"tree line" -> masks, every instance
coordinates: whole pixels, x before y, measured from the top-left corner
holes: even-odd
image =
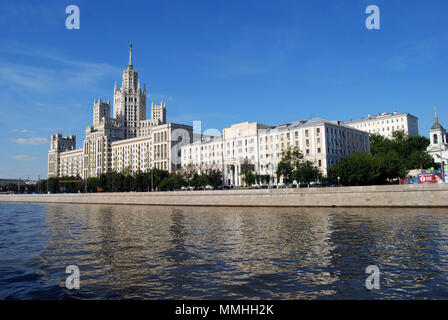
[[[217,169],[211,168],[205,168],[201,172],[184,170],[173,173],[155,168],[149,170],[145,172],[140,172],[133,173],[129,168],[119,172],[110,170],[96,177],[92,177],[82,180],[79,176],[61,177],[52,177],[45,180],[40,180],[33,189],[33,192],[40,193],[72,193],[95,192],[127,192],[170,191],[179,190],[183,187],[190,187],[196,189],[204,188],[210,186],[217,189],[222,183],[222,173]]]
[[[434,163],[434,159],[428,154],[426,150],[430,142],[426,137],[418,136],[409,136],[403,131],[395,131],[390,139],[377,134],[370,135],[370,139],[371,153],[357,153],[345,158],[340,159],[337,163],[328,168],[328,172],[327,179],[334,183],[339,182],[344,185],[378,185],[396,183],[399,178],[405,178],[411,169],[425,169],[438,166]]]

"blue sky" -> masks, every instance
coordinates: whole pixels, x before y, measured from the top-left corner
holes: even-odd
[[[310,1],[220,1],[216,0],[150,1],[18,1],[2,0],[0,4],[0,150],[0,177],[46,178],[48,141],[50,133],[76,134],[78,147],[82,145],[86,126],[91,123],[94,98],[112,99],[114,80],[120,81],[122,69],[127,66],[129,42],[133,42],[134,52],[133,64],[151,94],[147,102],[166,100],[168,121],[189,124],[194,120],[201,120],[203,129],[214,128],[221,129],[235,122],[250,121],[273,124],[320,116],[332,120],[349,120],[381,112],[409,112],[419,117],[419,133],[426,136],[433,121],[433,109],[437,104],[440,122],[448,127],[448,64],[447,1],[314,0]],[[365,8],[371,4],[378,5],[381,13],[381,30],[367,30],[365,26]],[[65,26],[65,8],[72,3],[80,7],[80,30],[68,30]]]

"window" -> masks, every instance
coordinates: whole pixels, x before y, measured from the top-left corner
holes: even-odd
[[[438,136],[439,135],[435,134],[433,136],[433,144],[438,144]]]

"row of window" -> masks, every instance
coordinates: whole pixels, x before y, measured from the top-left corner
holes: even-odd
[[[404,118],[400,118],[400,121],[399,120],[398,118],[394,119],[390,119],[390,123],[389,120],[376,121],[376,125],[385,124],[393,123],[396,122],[396,123],[401,122],[399,121],[404,122]],[[375,122],[365,122],[367,123],[356,124],[355,127],[358,128],[366,127],[370,126],[374,126],[375,124]]]

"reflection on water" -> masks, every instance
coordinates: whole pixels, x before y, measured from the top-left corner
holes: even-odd
[[[23,204],[1,203],[0,208],[0,298],[21,299],[107,298],[192,299],[342,299],[413,298],[448,299],[448,269],[448,210],[426,209],[370,209],[214,208],[45,204]],[[65,268],[69,265],[78,265],[81,275],[81,290],[65,290]],[[380,289],[372,291],[365,289],[365,267],[376,264],[381,270]]]

